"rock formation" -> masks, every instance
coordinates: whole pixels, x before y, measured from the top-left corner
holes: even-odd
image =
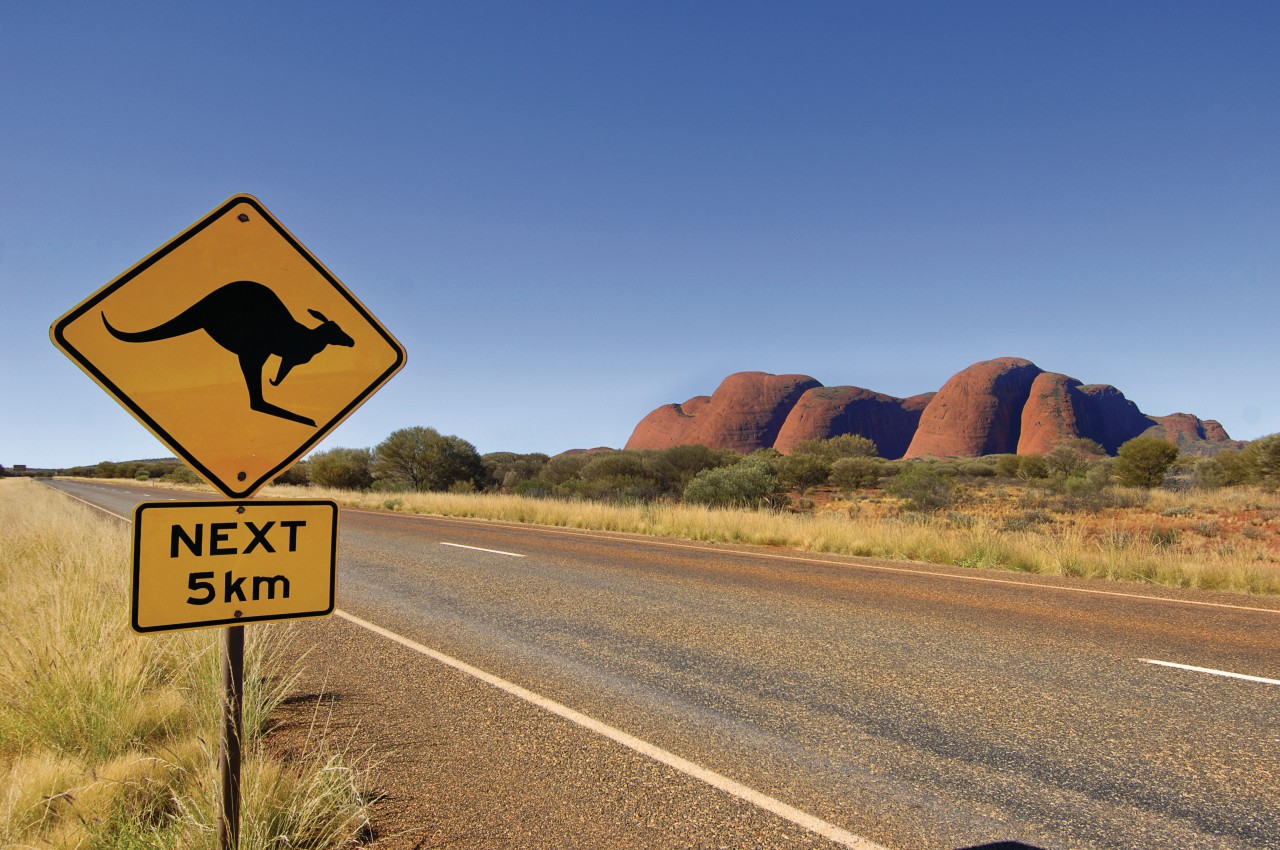
[[[1185,454],[1202,455],[1212,454],[1215,450],[1225,447],[1240,448],[1244,443],[1231,440],[1220,423],[1214,420],[1202,420],[1190,414],[1176,413],[1170,415],[1150,418],[1152,425],[1142,432],[1141,436],[1152,436],[1167,440],[1178,446],[1180,451]]]
[[[783,454],[788,454],[798,444],[806,440],[822,440],[835,435],[854,434],[874,441],[882,457],[895,459],[903,456],[918,425],[922,412],[935,394],[929,393],[902,399],[856,387],[816,387],[806,391],[787,417],[773,447]]]
[[[1175,443],[1184,453],[1207,454],[1243,444],[1232,440],[1218,422],[1182,413],[1150,418],[1113,386],[1102,384],[1085,385],[1065,374],[1046,372],[1024,358],[999,358],[974,364],[951,377],[938,392],[898,398],[855,386],[825,387],[810,376],[746,372],[729,375],[711,396],[696,396],[681,404],[666,404],[643,417],[625,446],[630,449],[659,449],[695,443],[747,453],[768,446],[787,454],[802,442],[853,433],[873,440],[882,457],[956,457],[1006,453],[1045,454],[1062,442],[1082,437],[1098,442],[1112,456],[1123,443],[1139,435],[1157,436]]]
[[[1033,362],[1019,358],[1000,358],[974,364],[950,378],[925,409],[905,456],[909,458],[927,456],[944,457],[1016,453],[1020,434],[1022,410],[1030,394],[1032,384],[1041,371]]]
[[[1081,435],[1085,424],[1089,420],[1088,398],[1080,392],[1081,382],[1060,373],[1042,372],[1032,382],[1028,398],[1021,414],[1020,435],[1017,446],[1017,454],[1045,454],[1061,443]]]
[[[745,453],[773,445],[788,414],[807,389],[822,386],[815,378],[803,375],[774,375],[761,372],[742,372],[728,376],[710,397],[696,397],[683,405],[666,405],[652,412],[640,422],[625,448],[659,448],[688,443],[699,443],[718,449],[726,448]]]

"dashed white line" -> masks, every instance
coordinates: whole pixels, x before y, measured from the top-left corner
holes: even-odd
[[[447,542],[441,542],[440,545],[489,553],[512,557],[522,558],[527,556],[522,554],[498,550]]]
[[[339,609],[333,613],[352,623],[482,681],[547,711],[716,788],[852,850],[887,850],[882,846],[724,776],[550,699]]]
[[[1137,659],[1141,662],[1156,665],[1188,671],[1244,680],[1259,683],[1280,686],[1280,680],[1233,672],[1201,667],[1153,659]]]

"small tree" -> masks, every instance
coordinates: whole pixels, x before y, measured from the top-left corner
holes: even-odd
[[[1147,488],[1159,486],[1164,479],[1165,474],[1177,458],[1179,449],[1173,444],[1161,438],[1140,436],[1130,440],[1119,447],[1113,470],[1118,480],[1122,485]]]
[[[1083,473],[1087,466],[1087,461],[1077,450],[1066,443],[1062,443],[1054,447],[1049,453],[1044,456],[1044,461],[1050,473],[1068,477],[1078,473]]]
[[[1280,490],[1280,434],[1273,434],[1254,441],[1247,445],[1241,453],[1246,472],[1246,479],[1268,490]]]
[[[344,448],[336,448],[311,456],[309,463],[309,475],[310,481],[322,487],[350,490],[365,490],[372,486],[374,480],[371,469],[373,461],[372,452],[368,449]]]
[[[480,456],[473,445],[457,436],[441,434],[433,428],[416,426],[395,431],[374,449],[373,477],[393,485],[420,491],[445,491],[458,482],[469,481],[473,483],[484,480],[485,472]]]

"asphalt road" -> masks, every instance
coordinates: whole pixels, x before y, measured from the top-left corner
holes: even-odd
[[[507,681],[797,810],[819,823],[890,848],[1280,848],[1280,601],[649,539],[624,535],[343,510],[341,518],[338,605],[349,617],[308,623],[322,651],[309,662],[323,684],[362,716],[360,731],[392,753],[386,789],[404,821],[439,819],[403,846],[755,847],[838,846],[799,825],[413,650],[356,624],[356,618]],[[59,482],[53,485],[118,513],[169,495],[150,490]],[[1239,678],[1148,663],[1144,658],[1254,677]]]

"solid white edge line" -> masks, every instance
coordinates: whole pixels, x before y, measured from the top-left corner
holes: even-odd
[[[674,769],[852,850],[886,850],[886,848],[717,773],[557,702],[342,610],[338,608],[334,614],[354,624],[468,675]]]
[[[1153,659],[1138,659],[1140,662],[1188,671],[1238,679],[1265,684],[1280,686],[1280,680],[1232,672]]]
[[[522,554],[461,544],[446,542],[440,542],[440,545],[478,551],[512,557],[523,558],[528,556]]]
[[[103,513],[115,519],[122,520],[126,522],[130,521],[128,516],[122,515],[88,501],[80,497],[66,491],[50,485],[45,485],[65,496]]]

